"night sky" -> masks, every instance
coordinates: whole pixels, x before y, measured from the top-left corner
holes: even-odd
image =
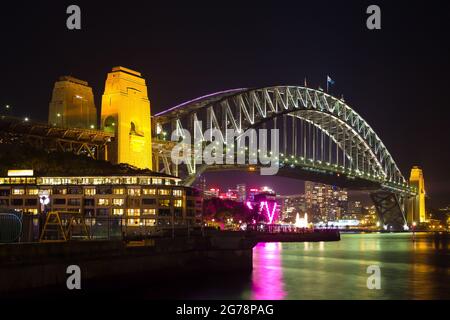
[[[2,73],[0,79],[0,108],[9,103],[13,108],[13,114],[46,121],[53,83],[60,75],[71,75],[87,81],[93,87],[98,109],[107,73],[113,66],[120,65],[140,71],[148,82],[153,114],[197,96],[225,89],[283,84],[302,85],[306,76],[310,87],[325,87],[327,73],[337,82],[330,93],[339,96],[343,93],[347,103],[364,117],[381,138],[407,178],[412,165],[420,165],[424,170],[427,192],[435,206],[450,204],[450,174],[449,127],[450,101],[448,96],[450,73],[450,50],[449,37],[450,5],[448,1],[429,1],[416,4],[411,1],[269,1],[211,1],[207,2],[189,1],[177,2],[135,1],[119,1],[59,2],[35,1],[31,3],[2,4],[0,24]],[[71,4],[79,4],[82,12],[82,31],[69,31],[66,27],[66,7]],[[366,7],[371,4],[379,4],[382,12],[382,30],[369,31],[366,27]],[[271,177],[271,185],[283,193],[298,193],[299,182]],[[236,175],[221,175],[221,184],[231,185],[247,178]],[[264,178],[250,183],[266,183]]]

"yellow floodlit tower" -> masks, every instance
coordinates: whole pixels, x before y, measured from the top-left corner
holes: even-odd
[[[412,205],[411,203],[410,213],[408,217],[409,222],[426,222],[425,194],[425,190],[424,179],[422,170],[418,166],[414,166],[411,170],[410,179],[410,185],[416,187],[418,192],[418,195],[412,199]]]
[[[140,73],[123,67],[114,67],[107,77],[104,93],[102,97],[101,114],[101,124],[104,131],[115,133],[115,141],[108,150],[108,160],[114,163],[126,163],[142,169],[147,168],[152,170],[151,115],[146,83]]]

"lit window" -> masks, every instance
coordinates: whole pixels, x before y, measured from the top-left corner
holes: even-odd
[[[113,209],[113,215],[118,215],[122,216],[124,212],[124,209]]]
[[[153,184],[162,184],[162,179],[160,178],[153,178],[152,181]]]
[[[135,177],[128,177],[130,178],[125,178],[125,183],[128,184],[137,184],[137,178]]]
[[[38,195],[38,191],[39,193],[38,189],[28,189],[27,192],[28,195]]]
[[[23,189],[13,189],[12,192],[13,195],[23,195],[25,194],[25,190]]]
[[[164,207],[166,207],[170,206],[170,200],[159,200],[159,206]]]
[[[114,199],[113,200],[113,205],[120,206],[124,205],[125,200],[121,198],[116,198]]]
[[[130,216],[139,216],[140,214],[140,209],[127,209],[127,215]]]
[[[27,209],[26,208],[25,213],[35,215],[39,214],[38,213],[38,209]]]
[[[148,226],[155,226],[156,224],[156,220],[154,219],[143,219],[143,225]]]
[[[182,190],[176,189],[173,190],[173,195],[176,196],[182,196]]]
[[[174,207],[182,207],[182,200],[174,200]]]
[[[128,189],[128,195],[133,196],[140,196],[141,190],[138,188],[131,188],[133,189]]]
[[[85,195],[91,196],[96,194],[96,189],[94,188],[88,188],[84,190]]]
[[[144,214],[142,215],[155,215],[156,213],[156,209],[152,208],[148,209],[147,207],[147,209],[143,209],[142,213]]]
[[[114,188],[113,190],[113,194],[118,195],[123,195],[124,193],[124,189],[122,188]]]
[[[149,189],[145,188],[142,190],[144,195],[156,195],[156,189]]]
[[[128,209],[127,212],[127,216],[130,217],[139,217],[140,215],[140,209]],[[127,219],[127,225],[135,225],[135,226],[140,224],[140,219],[130,218],[132,219]]]
[[[109,205],[109,199],[101,198],[99,198],[97,202],[98,205],[103,206]]]
[[[158,192],[159,195],[170,195],[170,190],[168,189],[159,189]]]

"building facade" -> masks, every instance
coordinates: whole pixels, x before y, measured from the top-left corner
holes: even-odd
[[[306,210],[312,221],[313,222],[318,222],[325,221],[323,222],[338,220],[346,211],[348,199],[348,195],[346,190],[337,187],[319,183],[305,181],[305,196]]]
[[[164,226],[172,224],[194,224],[196,219],[202,216],[202,197],[196,189],[179,185],[180,179],[171,176],[147,175],[124,175],[69,177],[44,177],[24,176],[20,175],[0,177],[0,209],[4,209],[20,211],[25,214],[36,215],[46,212],[54,211],[61,212],[74,212],[84,217],[101,218],[114,217],[123,219],[125,224],[129,226]]]

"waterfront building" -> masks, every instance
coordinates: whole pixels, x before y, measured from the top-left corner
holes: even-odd
[[[49,106],[48,123],[53,126],[68,128],[72,128],[97,129],[97,112],[94,101],[94,97],[92,89],[88,84],[88,82],[80,80],[70,76],[64,76],[59,78],[59,81],[55,82],[51,100]]]
[[[110,217],[123,218],[128,226],[161,226],[173,224],[194,224],[196,217],[201,219],[202,211],[202,197],[196,189],[180,185],[180,178],[157,173],[133,175],[129,174],[119,174],[104,176],[35,176],[27,171],[19,171],[10,171],[7,177],[0,177],[0,209],[10,209],[33,215],[52,211],[77,213],[85,217]]]
[[[277,197],[280,199],[282,216],[284,221],[288,223],[294,223],[296,220],[298,214],[302,214],[306,213],[306,209],[305,196],[304,194],[297,194],[295,195],[286,195]]]
[[[348,204],[348,209],[347,213],[353,215],[361,215],[362,213],[363,208],[361,202],[362,201],[349,201]]]
[[[146,82],[140,73],[124,67],[114,67],[107,77],[104,93],[102,97],[101,114],[101,126],[103,130],[115,134],[115,143],[109,145],[107,159],[113,163],[126,163],[139,168],[146,169],[152,169],[152,147],[150,102],[148,98]]]
[[[347,190],[336,187],[320,183],[305,181],[305,196],[306,210],[310,216],[312,222],[318,222],[325,221],[323,222],[338,220],[346,211],[348,199]]]

